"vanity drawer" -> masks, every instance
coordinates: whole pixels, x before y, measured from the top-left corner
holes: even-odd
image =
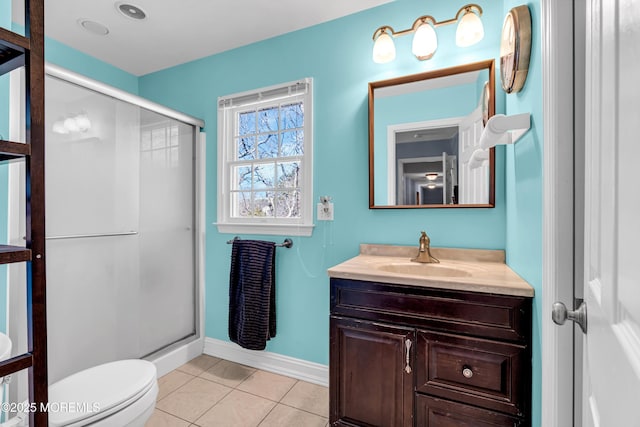
[[[524,420],[510,417],[506,415],[483,409],[455,402],[448,401],[428,396],[418,395],[416,399],[416,421],[415,425],[418,427],[523,427],[526,425]]]
[[[524,341],[530,332],[531,298],[451,290],[414,286],[378,283],[354,280],[331,278],[331,314],[409,325],[417,327],[513,341]]]
[[[516,416],[524,416],[528,411],[528,401],[530,393],[527,388],[530,383],[530,353],[528,347],[523,345],[462,336],[424,331],[418,331],[416,347],[416,388],[418,392],[463,402]]]

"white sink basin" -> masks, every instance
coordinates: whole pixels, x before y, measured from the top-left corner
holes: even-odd
[[[7,359],[11,357],[12,345],[11,339],[6,335],[2,333],[0,333],[0,361],[6,360]]]
[[[471,273],[463,269],[458,268],[435,263],[429,263],[425,264],[412,262],[408,262],[404,263],[397,263],[385,264],[377,266],[378,270],[389,272],[416,276],[435,277],[470,277]]]

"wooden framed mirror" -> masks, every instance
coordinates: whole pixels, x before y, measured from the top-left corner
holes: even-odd
[[[468,167],[471,155],[478,147],[485,121],[495,113],[495,60],[487,60],[459,66],[369,83],[369,204],[371,209],[398,208],[446,208],[495,207],[495,149],[491,147],[488,161],[476,168]]]

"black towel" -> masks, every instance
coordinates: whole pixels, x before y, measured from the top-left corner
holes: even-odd
[[[272,242],[236,239],[233,243],[231,258],[230,283],[229,292],[230,296],[229,305],[229,336],[232,341],[245,348],[253,350],[264,350],[266,346],[266,341],[276,336],[275,278],[275,244]]]

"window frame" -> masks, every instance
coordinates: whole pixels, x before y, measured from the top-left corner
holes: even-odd
[[[218,108],[217,112],[218,126],[217,133],[218,165],[217,220],[215,224],[221,233],[241,233],[271,235],[284,235],[311,236],[314,227],[313,220],[313,78],[307,78],[295,81],[230,95],[218,98]],[[232,217],[232,180],[231,172],[237,161],[235,157],[235,133],[237,129],[237,112],[246,108],[259,109],[264,106],[271,106],[275,103],[285,104],[289,101],[302,101],[304,110],[303,131],[303,152],[300,162],[301,167],[300,180],[300,202],[301,216],[297,218],[253,217]]]

